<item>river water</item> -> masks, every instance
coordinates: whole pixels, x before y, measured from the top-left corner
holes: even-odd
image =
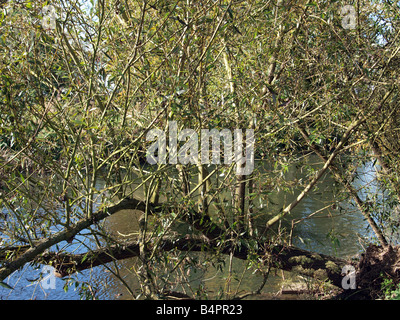
[[[348,257],[358,254],[368,241],[374,240],[367,223],[352,201],[339,199],[339,188],[328,173],[320,184],[284,220],[282,225],[289,233],[292,226],[293,219],[292,245],[324,254]],[[139,285],[132,267],[135,258],[122,260],[117,262],[119,276],[125,281],[124,285],[109,271],[116,266],[112,263],[105,266],[99,266],[74,275],[69,278],[55,278],[55,282],[49,287],[45,281],[37,281],[43,270],[43,265],[36,268],[27,265],[23,269],[12,274],[5,282],[14,289],[0,288],[0,299],[48,299],[55,300],[78,299],[85,297],[75,288],[76,284],[83,283],[88,284],[88,288],[95,290],[97,299],[133,299],[126,288],[128,285],[135,294],[139,294]],[[257,214],[256,224],[261,225],[270,218],[269,212],[275,213],[294,199],[301,190],[299,187],[293,194],[282,190],[270,194],[268,198],[256,198],[254,202]],[[240,292],[255,290],[259,285],[262,278],[258,273],[253,274],[251,269],[247,270],[245,262],[233,258],[232,265],[234,279],[230,282],[231,290],[236,291],[240,280]],[[192,276],[192,280],[198,278],[198,284],[202,283],[213,295],[226,286],[227,271],[210,267]],[[112,231],[127,234],[137,231],[138,225],[138,213],[130,211],[122,211],[107,218],[107,225]],[[358,170],[359,176],[354,182],[354,186],[366,188],[360,192],[361,197],[365,197],[370,191],[379,194],[379,186],[376,181],[375,167],[371,161]],[[271,295],[279,291],[282,285],[282,271],[270,273],[267,283],[262,292]],[[285,179],[290,180],[305,178],[305,173],[295,165],[288,168]],[[308,157],[306,161],[317,169],[321,164],[316,157]],[[67,242],[59,244],[59,249],[67,245]],[[290,273],[283,273],[285,279],[290,277]],[[76,252],[87,249],[76,247]],[[229,257],[226,257],[226,267],[229,263]]]

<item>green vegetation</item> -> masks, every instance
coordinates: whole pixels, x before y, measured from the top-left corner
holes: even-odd
[[[264,281],[251,294],[261,293],[271,269],[299,270],[308,275],[327,272],[328,281],[341,287],[340,271],[346,261],[292,247],[291,231],[308,220],[294,221],[290,214],[330,172],[340,191],[328,206],[334,208],[344,199],[351,201],[367,222],[377,244],[385,248],[395,239],[399,221],[396,217],[400,196],[398,176],[400,161],[399,133],[400,8],[395,1],[355,1],[354,12],[341,15],[342,1],[300,1],[156,0],[28,1],[8,0],[0,3],[0,220],[0,281],[27,264],[52,263],[62,276],[104,264],[134,298],[167,298],[173,296],[228,299],[247,296],[240,293],[241,278],[232,271],[233,259],[243,259],[246,269],[262,274]],[[146,163],[146,155],[152,142],[145,138],[151,129],[167,132],[171,121],[178,123],[178,130],[193,129],[200,138],[201,129],[254,130],[256,166],[250,175],[236,175],[235,164],[224,165],[222,147],[220,164]],[[229,272],[220,294],[207,292],[202,283],[190,277],[195,272],[202,272],[212,265]],[[376,164],[376,181],[385,191],[385,200],[367,186],[355,185],[358,169],[371,162]],[[124,210],[135,212],[135,231],[126,233],[113,231],[108,222],[110,217]],[[136,257],[129,269],[137,275],[138,291],[125,282],[115,261]],[[278,209],[272,205],[266,209],[257,204],[273,203],[273,193],[282,190],[297,197]],[[341,250],[339,229],[326,234],[338,254]],[[306,180],[288,176],[288,168],[295,165],[307,176]],[[312,167],[302,156],[316,154],[322,165]],[[90,284],[82,286],[84,298],[92,295]],[[48,4],[54,9],[42,10]]]
[[[381,285],[382,285],[382,291],[384,294],[384,299],[387,300],[400,300],[400,285],[398,284],[394,284],[392,279],[388,279],[386,278]]]

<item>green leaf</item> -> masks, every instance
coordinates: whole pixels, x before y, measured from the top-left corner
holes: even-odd
[[[82,264],[88,257],[88,253],[86,253],[83,257],[81,261]]]
[[[9,285],[3,282],[0,282],[0,286],[7,288],[7,289],[11,289],[11,290],[14,288]]]

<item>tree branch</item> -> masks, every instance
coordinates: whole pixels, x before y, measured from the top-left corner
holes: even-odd
[[[297,206],[308,193],[315,185],[320,179],[329,167],[336,157],[341,151],[355,129],[364,122],[366,121],[366,116],[356,120],[348,127],[341,140],[331,155],[327,158],[325,163],[323,167],[319,170],[315,176],[299,195],[298,195],[296,199],[286,207],[277,215],[267,221],[266,226],[268,228],[272,226]]]
[[[117,204],[101,210],[93,214],[91,219],[86,218],[79,221],[75,224],[61,231],[56,233],[50,237],[36,242],[30,248],[25,250],[23,254],[18,257],[13,261],[9,262],[5,261],[2,268],[0,268],[0,281],[2,281],[13,272],[24,266],[25,263],[32,261],[39,255],[52,246],[62,241],[70,239],[83,230],[95,223],[102,220],[108,216],[125,209],[140,210],[144,210],[145,205],[144,202],[134,199],[128,199],[128,198],[121,201]]]
[[[257,251],[261,258],[269,259],[273,266],[280,269],[288,271],[294,271],[304,275],[325,280],[330,280],[333,285],[340,287],[343,276],[341,273],[342,267],[350,262],[338,258],[312,252],[290,246],[278,245],[269,246],[262,243],[258,243],[259,250]],[[135,240],[124,244],[118,244],[79,254],[60,253],[49,252],[42,255],[38,260],[39,262],[53,265],[58,272],[63,276],[79,271],[87,269],[113,261],[134,257],[138,257],[140,254],[139,242]],[[219,252],[223,254],[232,254],[235,258],[246,260],[251,250],[245,246],[234,247],[231,242],[217,243],[217,241],[212,241],[200,236],[185,236],[187,237],[175,239],[170,237],[164,237],[161,241],[157,243],[157,249],[164,252],[170,251],[176,249],[181,251],[200,252]],[[148,249],[153,249],[150,244]]]
[[[369,209],[370,205],[362,201],[358,194],[356,189],[351,185],[349,181],[342,177],[338,168],[336,167],[332,161],[329,166],[329,167],[336,181],[337,181],[343,185],[354,199],[360,211],[366,219],[369,224],[376,235],[380,243],[383,247],[387,247],[388,243],[384,235],[378,226],[369,213]],[[318,146],[312,143],[306,131],[302,126],[298,125],[299,130],[306,142],[310,147],[323,161],[327,162],[327,158],[322,152]]]

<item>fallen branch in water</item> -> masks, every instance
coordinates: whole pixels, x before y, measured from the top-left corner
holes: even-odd
[[[269,263],[268,267],[289,271],[323,281],[328,281],[337,288],[342,288],[344,275],[342,271],[344,266],[353,265],[355,269],[355,279],[357,286],[357,290],[345,290],[337,297],[356,299],[373,299],[380,298],[381,292],[381,285],[385,278],[381,276],[383,272],[386,278],[393,280],[395,284],[400,283],[400,247],[381,247],[371,244],[362,255],[360,261],[350,261],[313,252],[291,246],[279,245],[270,245],[258,243],[258,252],[259,258]],[[51,264],[60,275],[64,276],[117,260],[140,256],[139,242],[135,240],[122,245],[118,244],[79,254],[48,252],[43,254],[36,262]],[[255,254],[247,246],[235,247],[229,241],[224,243],[207,239],[203,236],[188,236],[176,239],[165,237],[157,243],[157,249],[150,244],[148,249],[153,250],[165,251],[178,250],[184,252],[207,252],[227,254],[232,254],[235,258],[246,260],[249,254]]]
[[[12,273],[22,267],[27,263],[32,261],[47,249],[56,244],[62,241],[71,239],[81,231],[89,227],[93,224],[102,220],[108,216],[125,209],[139,210],[143,211],[145,206],[144,202],[134,199],[124,199],[117,204],[103,209],[93,214],[93,218],[85,218],[57,233],[48,238],[35,242],[33,247],[28,248],[24,248],[24,252],[10,262],[8,261],[2,261],[4,266],[0,268],[0,281],[2,281]],[[3,248],[1,252],[9,251],[11,248]]]
[[[148,241],[147,250],[154,253],[176,250],[184,252],[208,252],[224,254],[232,254],[233,257],[244,260],[255,254],[270,267],[287,271],[293,271],[299,274],[329,282],[340,288],[342,284],[343,277],[342,270],[345,265],[352,264],[346,260],[305,250],[291,246],[276,244],[270,244],[251,237],[254,246],[248,247],[244,245],[238,246],[232,241],[220,241],[228,235],[226,230],[215,224],[209,216],[198,213],[194,210],[188,210],[181,218],[203,234],[198,236],[190,235],[180,238],[175,238],[168,236],[153,241]],[[124,199],[116,205],[100,210],[94,214],[92,219],[84,219],[55,234],[49,238],[35,243],[33,248],[26,245],[3,248],[0,252],[3,265],[0,269],[0,280],[4,279],[14,271],[18,269],[28,262],[42,263],[52,265],[63,276],[118,260],[140,256],[140,244],[137,238],[123,244],[118,243],[105,247],[79,254],[75,254],[64,252],[45,252],[55,244],[73,237],[81,231],[115,213],[126,209],[144,211],[146,206],[144,202],[136,199]],[[363,267],[355,266],[358,271],[357,277],[362,277],[366,270],[371,270],[364,265],[373,264],[376,259],[369,261],[363,259]],[[159,204],[150,206],[150,210],[154,213],[169,209]],[[365,280],[358,288],[368,294],[370,290]],[[400,263],[396,261],[393,275],[397,275],[397,267]],[[5,257],[12,255],[13,259],[4,259]],[[249,236],[245,234],[242,238],[247,240]],[[393,259],[382,263],[390,264]],[[373,282],[379,281],[372,278]],[[253,248],[258,248],[255,252]]]
[[[206,233],[213,237],[187,235],[181,238],[165,237],[153,242],[149,240],[147,249],[156,253],[167,252],[173,250],[178,250],[184,252],[205,252],[225,254],[231,254],[236,258],[244,260],[248,259],[250,255],[258,254],[259,260],[268,262],[268,267],[289,271],[328,282],[341,289],[343,277],[342,268],[351,262],[339,258],[321,254],[290,246],[278,244],[271,244],[259,241],[252,247],[259,249],[255,250],[244,245],[240,246],[235,246],[232,241],[220,241],[215,232],[211,232],[214,226],[211,220],[206,219],[207,223],[198,223],[199,229],[204,228]],[[140,252],[139,240],[135,239],[123,244],[116,244],[79,254],[75,254],[64,252],[45,252],[49,244],[66,239],[84,229],[91,224],[123,209],[142,209],[143,202],[133,199],[125,199],[116,205],[96,213],[90,222],[86,219],[79,222],[68,230],[61,231],[51,238],[39,243],[35,248],[27,248],[27,246],[8,248],[8,252],[14,249],[22,254],[9,264],[3,262],[3,266],[0,270],[2,278],[9,274],[19,265],[23,266],[25,262],[32,262],[52,265],[57,271],[62,276],[88,269],[114,261],[139,256]],[[386,273],[391,275],[396,282],[400,278],[397,274],[400,257],[400,250],[390,247],[380,249],[374,246],[375,255],[370,255],[374,258],[362,258],[360,264],[354,265],[357,272],[357,292],[363,292],[363,297],[367,298],[377,294],[377,287],[382,280],[380,270],[385,266]],[[195,219],[201,215],[193,213],[192,215],[187,215],[185,219]],[[346,290],[350,291],[353,295],[356,290]],[[163,209],[154,207],[155,211]],[[379,265],[375,262],[381,259]],[[377,271],[372,274],[370,270]],[[386,254],[387,252],[396,254]]]
[[[300,274],[316,278],[322,280],[329,280],[334,285],[340,287],[343,276],[341,272],[344,265],[349,264],[346,260],[312,252],[291,246],[277,245],[269,246],[262,243],[257,244],[259,249],[257,253],[261,259],[267,260],[276,268],[288,271],[294,271]],[[39,262],[51,265],[63,276],[117,260],[135,257],[138,257],[140,253],[139,242],[136,240],[122,244],[117,244],[84,253],[78,254],[48,252],[43,254],[38,261]],[[156,250],[165,251],[177,250],[181,251],[198,252],[218,252],[224,254],[230,254],[232,251],[234,257],[245,261],[250,253],[250,249],[245,246],[236,247],[232,246],[231,242],[218,242],[214,240],[209,240],[202,236],[187,236],[183,238],[173,239],[167,236],[158,242]],[[153,247],[149,245],[148,249],[153,251]]]
[[[144,202],[136,199],[125,199],[115,205],[105,208],[93,214],[92,219],[84,219],[44,240],[35,243],[35,247],[25,248],[23,253],[10,262],[3,260],[3,266],[0,270],[0,281],[4,280],[8,275],[22,267],[27,262],[38,262],[51,264],[63,275],[90,268],[113,261],[138,256],[140,252],[139,242],[136,240],[123,245],[117,244],[80,254],[44,252],[55,244],[72,238],[81,231],[111,215],[119,211],[128,209],[144,211],[146,206]],[[270,247],[264,243],[258,243],[258,254],[263,259],[269,259],[278,268],[289,271],[295,271],[313,277],[325,277],[335,285],[340,286],[342,277],[341,269],[347,262],[340,259],[318,254],[290,246],[276,245]],[[224,254],[233,254],[234,257],[245,260],[250,252],[246,246],[234,247],[230,241],[218,242],[218,238],[225,236],[227,232],[213,222],[209,216],[198,213],[194,210],[190,210],[181,218],[203,233],[200,237],[188,236],[179,239],[163,238],[155,244],[158,250],[165,251],[175,250],[196,252],[201,251],[217,251]],[[162,205],[151,205],[151,211],[165,210]],[[155,250],[150,243],[148,250]],[[16,250],[21,250],[17,246]]]

